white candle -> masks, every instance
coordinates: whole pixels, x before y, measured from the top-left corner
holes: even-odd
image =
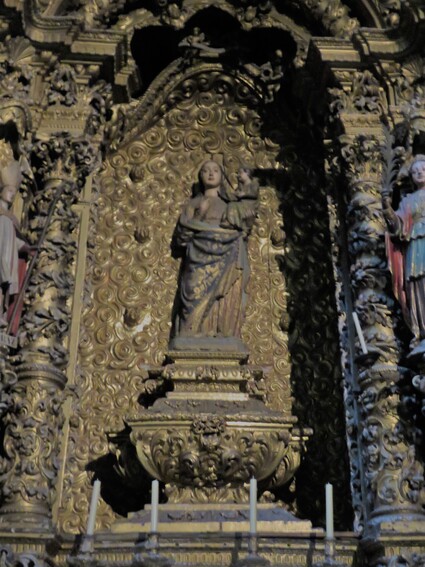
[[[251,478],[250,481],[250,534],[255,535],[257,531],[257,481],[255,478]]]
[[[325,487],[326,501],[326,539],[334,539],[334,532],[333,509],[333,487],[331,483],[327,483]]]
[[[91,537],[94,533],[94,531],[96,516],[97,507],[100,495],[101,483],[97,478],[94,482],[93,487],[90,505],[86,534]]]
[[[355,326],[360,343],[363,354],[367,354],[368,352],[363,333],[361,328],[360,323],[358,316],[356,312],[353,312],[352,315]]]
[[[152,481],[151,494],[151,533],[156,533],[158,530],[158,514],[159,492],[159,483],[156,479]]]

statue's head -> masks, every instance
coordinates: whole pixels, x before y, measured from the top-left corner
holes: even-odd
[[[206,160],[202,165],[199,171],[198,178],[200,191],[203,192],[207,189],[214,187],[223,187],[224,177],[224,173],[222,167],[216,162],[212,160]]]
[[[239,168],[237,174],[237,178],[238,182],[244,184],[252,181],[253,173],[253,168],[252,168],[245,164],[242,164]]]
[[[425,154],[417,154],[411,164],[409,168],[409,173],[414,184],[418,187],[425,188]]]
[[[2,187],[0,187],[0,194],[1,200],[8,204],[10,206],[13,202],[17,192],[17,187],[12,185],[6,185]]]

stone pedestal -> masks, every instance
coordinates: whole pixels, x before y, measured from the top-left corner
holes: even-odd
[[[310,431],[299,432],[293,414],[269,410],[264,402],[263,370],[248,364],[245,352],[175,351],[169,353],[165,367],[150,371],[152,379],[168,382],[170,391],[136,416],[130,416],[125,420],[131,429],[128,439],[136,448],[138,461],[149,474],[164,483],[168,503],[161,511],[160,521],[179,524],[178,530],[194,529],[194,523],[200,531],[248,531],[249,478],[255,477],[258,482],[258,493],[266,500],[270,490],[289,481],[299,466],[301,455]],[[286,522],[296,522],[295,518],[283,510],[273,506],[269,509],[259,509],[259,530],[263,524],[271,532],[274,521],[282,530]],[[141,524],[147,526],[149,519],[138,517],[135,521],[137,531],[141,531]],[[132,520],[124,521],[125,528],[117,528],[131,531]],[[311,525],[307,521],[301,530],[310,531]],[[121,436],[114,440],[120,443],[126,442]],[[186,504],[191,504],[189,513]]]

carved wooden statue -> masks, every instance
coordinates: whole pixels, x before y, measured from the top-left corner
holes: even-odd
[[[390,270],[392,274],[394,293],[401,305],[405,320],[414,336],[411,343],[411,348],[416,352],[425,352],[425,155],[417,155],[408,170],[416,190],[403,198],[397,211],[391,207],[391,199],[388,194],[383,193],[383,212],[389,231],[387,239],[387,252]]]
[[[210,344],[212,349],[232,348],[232,343],[225,338],[240,338],[246,302],[246,290],[249,274],[249,268],[246,245],[246,241],[256,216],[256,201],[258,194],[258,183],[252,179],[250,170],[242,167],[238,174],[238,188],[233,192],[225,187],[224,172],[218,163],[207,160],[202,166],[199,173],[199,192],[185,206],[179,219],[176,231],[176,243],[186,249],[180,284],[178,309],[175,325],[175,337],[171,344],[175,348],[207,348]]]
[[[25,253],[31,250],[19,236],[19,223],[17,217],[9,210],[12,204],[22,180],[22,174],[20,162],[14,158],[11,146],[5,140],[0,140],[0,256],[0,316],[1,326],[5,326],[9,322],[11,302],[12,297],[18,293],[21,281],[25,272],[25,264],[19,265],[19,252]]]

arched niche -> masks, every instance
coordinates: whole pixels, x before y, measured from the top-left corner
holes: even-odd
[[[314,432],[294,483],[279,490],[277,494],[296,514],[320,526],[324,518],[323,479],[335,482],[337,523],[340,527],[351,528],[351,509],[348,485],[349,468],[346,448],[333,271],[323,166],[323,143],[320,125],[304,110],[297,96],[298,72],[287,57],[285,73],[273,82],[266,62],[249,59],[258,44],[248,37],[248,52],[211,52],[208,48],[219,49],[219,43],[208,42],[205,49],[189,50],[164,68],[151,69],[152,81],[140,99],[119,108],[120,117],[110,126],[113,146],[96,181],[99,188],[98,216],[95,225],[96,238],[89,269],[92,284],[91,301],[82,321],[84,340],[80,347],[82,401],[78,426],[72,432],[72,438],[90,446],[90,467],[100,471],[109,467],[106,432],[120,430],[127,415],[140,411],[140,394],[156,386],[149,382],[147,368],[161,365],[167,351],[181,259],[173,257],[172,234],[183,203],[189,197],[201,163],[210,156],[222,162],[232,184],[241,163],[251,164],[260,180],[260,214],[248,243],[252,270],[246,321],[242,334],[250,352],[250,361],[266,370],[267,403],[271,408],[297,415],[301,429],[313,428]],[[143,504],[145,494],[135,505],[123,486],[118,495],[108,490],[106,473],[105,499],[111,507],[99,510],[102,523],[108,527],[116,516]],[[84,476],[65,490],[64,501],[77,510],[85,480]],[[87,466],[88,451],[77,458],[81,469]],[[65,531],[77,529],[63,521]]]

